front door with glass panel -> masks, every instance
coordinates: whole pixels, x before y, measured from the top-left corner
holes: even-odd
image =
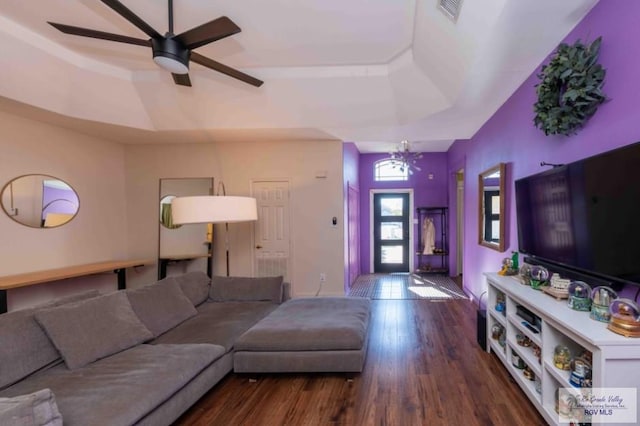
[[[409,272],[409,219],[410,215],[409,206],[409,193],[376,193],[374,197],[374,273]]]

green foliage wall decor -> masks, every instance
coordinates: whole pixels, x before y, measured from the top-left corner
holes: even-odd
[[[534,125],[544,131],[545,135],[557,134],[566,135],[575,134],[580,127],[595,113],[599,105],[607,99],[602,90],[606,71],[597,61],[601,43],[601,36],[589,45],[585,45],[578,40],[572,46],[562,43],[558,47],[555,55],[548,64],[542,67],[541,73],[536,76],[542,80],[535,86],[538,99],[534,106],[535,118]]]

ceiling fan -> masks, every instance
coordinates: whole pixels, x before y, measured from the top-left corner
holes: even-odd
[[[166,34],[162,35],[125,6],[119,0],[99,0],[148,35],[150,39],[143,39],[51,22],[47,22],[63,33],[112,41],[129,44],[151,47],[154,61],[162,68],[171,72],[175,83],[184,86],[191,86],[189,75],[189,60],[257,87],[262,85],[263,81],[194,52],[194,49],[237,33],[242,30],[231,20],[226,15],[176,35],[173,32],[173,0],[168,0],[169,28]]]

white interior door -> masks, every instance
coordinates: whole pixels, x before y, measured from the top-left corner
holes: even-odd
[[[257,225],[255,226],[254,275],[258,277],[282,275],[287,282],[290,278],[290,249],[289,202],[289,181],[253,181],[252,186],[252,195],[257,199],[258,217]]]

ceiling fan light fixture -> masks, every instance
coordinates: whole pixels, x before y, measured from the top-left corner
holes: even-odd
[[[152,39],[153,59],[156,64],[162,68],[174,74],[187,74],[189,70],[188,66],[190,53],[188,49],[184,48],[179,42],[171,38],[164,39]]]
[[[191,60],[204,67],[259,88],[263,81],[192,51],[194,49],[238,33],[242,30],[228,17],[222,16],[176,35],[173,31],[173,0],[167,0],[169,21],[168,32],[162,35],[118,0],[101,0],[104,4],[130,23],[146,34],[149,38],[144,39],[130,36],[52,22],[47,22],[52,26],[63,33],[72,35],[152,48],[152,56],[156,64],[164,70],[171,72],[175,85],[191,87],[191,81],[188,73]]]

